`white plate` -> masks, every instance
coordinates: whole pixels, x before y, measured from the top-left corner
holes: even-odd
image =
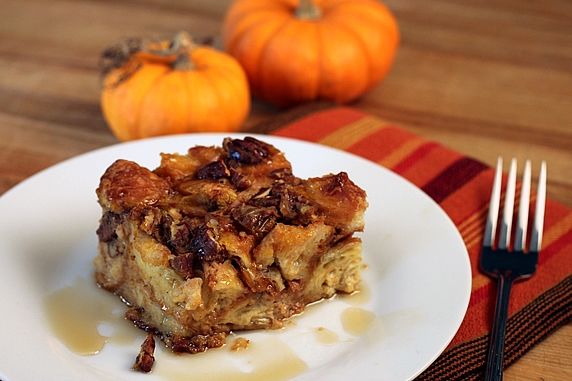
[[[332,172],[347,171],[351,179],[367,191],[370,205],[366,217],[366,229],[362,236],[364,244],[364,258],[369,267],[363,274],[372,298],[361,307],[375,313],[377,319],[368,333],[360,337],[354,337],[345,332],[340,321],[340,313],[349,306],[346,299],[335,299],[320,304],[307,314],[295,318],[295,324],[277,332],[246,333],[254,343],[273,337],[288,345],[309,367],[294,380],[411,380],[433,362],[454,336],[464,316],[470,295],[471,275],[467,252],[457,229],[440,207],[411,183],[372,162],[331,148],[285,138],[264,136],[260,138],[283,150],[293,165],[294,173],[300,177],[317,176]],[[128,368],[139,345],[108,345],[96,356],[79,356],[69,351],[49,328],[43,304],[46,295],[80,277],[88,278],[92,275],[91,261],[96,253],[96,230],[100,213],[95,194],[100,175],[117,158],[129,159],[151,168],[158,166],[160,152],[185,152],[189,146],[220,144],[225,134],[196,134],[157,138],[116,145],[79,156],[43,171],[15,187],[0,198],[0,317],[0,379],[4,381],[123,380],[161,380],[160,371],[150,375],[137,374]],[[209,364],[209,356],[233,356],[226,350],[212,351],[204,356],[183,356],[178,361],[159,348],[157,367],[161,370],[161,362],[188,365],[191,376],[201,363]],[[320,325],[338,334],[340,341],[330,346],[319,343],[311,333]]]

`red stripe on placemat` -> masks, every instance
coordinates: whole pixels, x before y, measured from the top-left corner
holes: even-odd
[[[291,124],[287,128],[283,128],[273,133],[275,135],[294,138],[314,142],[322,139],[339,128],[347,125],[360,119],[365,117],[364,113],[348,108],[335,108],[317,112]]]
[[[376,131],[365,138],[348,147],[347,151],[376,162],[390,153],[407,141],[413,138],[414,135],[400,128],[392,127],[388,127],[381,130]]]
[[[440,203],[448,196],[487,168],[483,163],[466,157],[463,157],[452,164],[448,167],[429,183],[422,187],[422,190],[435,200],[436,202]]]
[[[433,142],[428,142],[407,158],[393,168],[396,172],[412,182],[420,188],[430,182],[446,168],[463,156],[453,151],[449,150],[438,144]],[[423,150],[423,147],[427,147],[426,152],[419,156],[419,150]],[[403,163],[407,163],[406,167]]]
[[[441,202],[441,206],[447,213],[454,223],[458,226],[467,218],[481,210],[489,204],[491,184],[494,174],[494,170],[490,169],[486,169],[479,173],[457,189]],[[479,223],[484,229],[485,213],[480,220],[474,224],[473,231]]]
[[[403,160],[392,168],[392,170],[399,174],[404,174],[404,173],[426,157],[433,150],[439,148],[439,144],[432,142],[426,142],[414,151],[408,156]]]

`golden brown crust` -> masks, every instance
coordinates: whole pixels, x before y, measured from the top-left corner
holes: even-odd
[[[157,175],[167,180],[172,184],[175,184],[187,177],[192,177],[198,169],[209,163],[217,160],[222,155],[223,151],[220,147],[211,147],[197,146],[189,149],[187,155],[162,153],[160,166],[154,171]]]
[[[365,192],[352,182],[345,173],[303,180],[292,175],[291,166],[282,153],[269,144],[249,137],[242,139],[224,139],[222,147],[193,147],[186,155],[162,154],[161,166],[152,172],[129,161],[117,160],[104,174],[97,192],[103,213],[98,231],[99,253],[95,261],[96,279],[101,286],[116,293],[133,306],[128,316],[139,326],[157,334],[175,351],[195,352],[222,345],[227,332],[240,329],[279,328],[286,318],[301,312],[307,304],[331,296],[336,292],[354,292],[359,285],[361,262],[361,242],[351,234],[363,230],[363,216],[367,205]]]
[[[100,203],[103,207],[117,213],[140,206],[146,206],[155,204],[160,200],[166,197],[170,189],[169,185],[165,180],[148,170],[131,161],[123,160],[116,160],[106,171],[102,177],[97,192]]]
[[[363,231],[364,226],[363,215],[363,211],[367,208],[366,193],[349,179],[348,175],[344,171],[335,175],[331,174],[318,178],[311,178],[304,182],[296,188],[307,198],[315,201],[322,213],[325,219],[325,223],[338,229],[338,234],[344,236],[352,233],[356,231]]]

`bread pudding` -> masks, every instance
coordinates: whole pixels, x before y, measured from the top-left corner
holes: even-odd
[[[102,215],[97,233],[99,239],[98,254],[94,260],[96,280],[101,287],[118,295],[129,307],[126,316],[138,326],[158,336],[173,351],[194,353],[223,345],[230,331],[280,328],[286,319],[303,311],[306,305],[338,293],[352,293],[359,288],[362,264],[360,239],[353,234],[363,230],[367,195],[343,172],[303,180],[293,175],[291,165],[282,152],[271,145],[251,137],[240,139],[225,138],[221,147],[195,146],[185,154],[161,154],[161,165],[152,171],[128,160],[117,160],[103,173],[97,192]]]

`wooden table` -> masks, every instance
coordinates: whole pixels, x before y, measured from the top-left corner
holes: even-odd
[[[525,2],[518,0],[483,2],[475,0],[435,0],[431,1],[387,0],[387,4],[396,14],[402,33],[402,42],[394,68],[385,82],[353,105],[429,138],[434,139],[492,165],[499,154],[537,161],[546,158],[549,168],[548,194],[554,198],[572,207],[572,30],[572,3],[565,0]],[[98,54],[106,45],[128,36],[166,35],[185,28],[198,37],[217,36],[229,0],[166,0],[84,1],[0,0],[0,194],[40,170],[75,155],[117,142],[106,126],[99,109],[100,78],[98,72]],[[572,380],[572,325],[567,325],[530,352],[508,370],[505,380]],[[278,110],[257,102],[245,128],[277,114]]]

